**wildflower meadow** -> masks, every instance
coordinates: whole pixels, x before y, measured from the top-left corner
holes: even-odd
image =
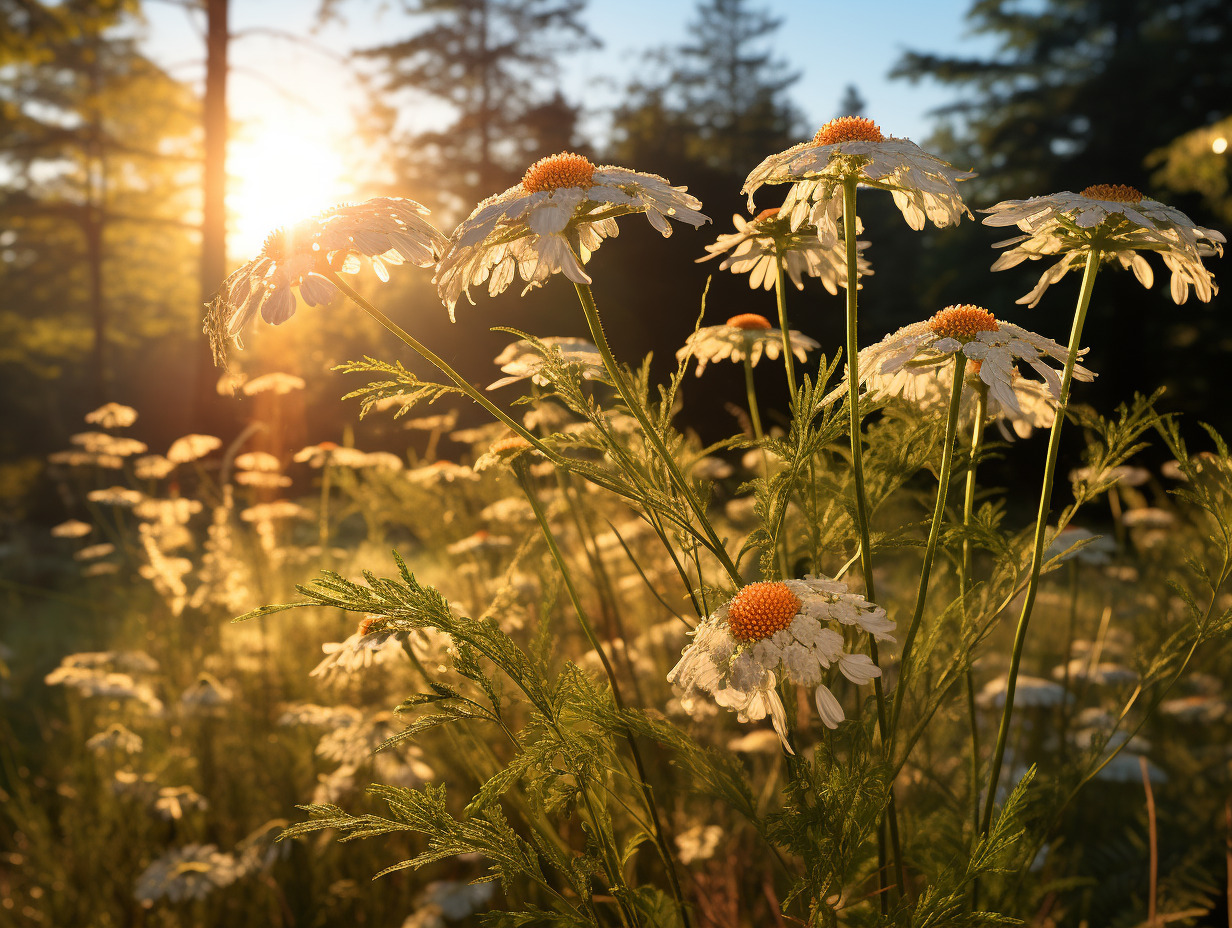
[[[1217,428],[1176,411],[1149,365],[1120,370],[1139,386],[1107,407],[1088,398],[1119,355],[1090,351],[1111,337],[1099,308],[1107,279],[1135,280],[1156,314],[1216,313],[1225,234],[1111,175],[1088,187],[987,203],[967,193],[995,164],[952,164],[866,116],[839,116],[799,143],[743,165],[745,212],[721,217],[657,163],[608,165],[568,150],[526,163],[521,181],[464,205],[461,222],[439,225],[414,189],[340,205],[277,229],[216,282],[199,340],[213,351],[222,403],[260,404],[260,422],[227,434],[186,433],[164,448],[141,441],[144,410],[113,401],[93,409],[47,462],[58,520],[41,543],[59,580],[27,599],[1,643],[0,924],[62,926],[525,926],[651,928],[1229,925],[1232,865],[1232,452]],[[862,316],[863,301],[904,271],[890,245],[905,229],[926,241],[964,233],[983,242],[984,260],[948,269],[954,285],[1012,278],[1017,302],[944,304],[890,332]],[[685,239],[709,279],[686,306],[665,299],[657,276],[605,293],[604,262],[634,236]],[[273,442],[311,389],[344,395],[351,421],[341,435],[296,449]],[[280,369],[308,315],[327,332],[364,333],[361,352],[310,378]],[[612,347],[632,315],[687,317],[693,329],[666,358]],[[502,292],[576,297],[561,327],[526,330]],[[496,330],[505,345],[478,383],[454,362],[463,349],[433,336]],[[718,437],[687,424],[725,382],[741,395]],[[736,275],[743,288],[737,315],[708,307],[715,280]],[[1064,329],[1038,331],[1037,304],[1068,320]],[[827,340],[815,320],[842,319],[844,338]],[[419,280],[415,302],[397,296],[400,279]],[[244,360],[252,341],[264,346],[260,368]]]

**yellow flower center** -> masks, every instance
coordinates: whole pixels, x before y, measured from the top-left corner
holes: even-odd
[[[540,159],[528,168],[522,180],[522,187],[528,192],[552,191],[564,187],[588,187],[592,185],[595,166],[583,156],[573,153],[566,152]]]
[[[1140,203],[1144,196],[1134,187],[1121,184],[1097,184],[1085,188],[1080,194],[1085,197],[1107,201],[1129,203]]]
[[[728,618],[729,631],[737,641],[752,642],[768,638],[778,631],[787,628],[798,613],[802,602],[784,583],[776,581],[754,582],[740,590],[729,605]]]
[[[781,208],[775,207],[773,208],[768,208],[763,210],[754,217],[754,222],[759,222],[777,217]]]
[[[767,330],[771,328],[771,323],[766,317],[753,313],[747,313],[743,314],[739,314],[728,319],[725,325],[746,330]]]
[[[885,140],[880,128],[871,120],[863,117],[846,116],[834,119],[822,126],[815,135],[813,141],[813,145],[827,145],[851,141],[863,141],[880,142]]]
[[[993,314],[982,308],[971,304],[962,304],[945,308],[934,315],[927,324],[931,331],[943,337],[952,338],[965,342],[975,338],[981,331],[998,331],[999,325]]]

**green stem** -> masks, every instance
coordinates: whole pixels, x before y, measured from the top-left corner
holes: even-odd
[[[993,757],[981,831],[987,836],[990,829],[997,787],[1010,727],[1017,678],[1027,631],[1037,591],[1042,566],[1051,497],[1062,430],[1066,415],[1070,389],[1084,324],[1100,262],[1101,253],[1092,247],[1087,260],[1073,323],[1054,421],[1051,430],[1034,536],[1030,577],[1014,641],[1005,694],[1005,703]]]
[[[747,349],[743,362],[748,407],[756,441],[759,445],[763,466],[763,476],[768,486],[771,476],[770,460],[764,446],[764,433],[761,422],[755,388],[753,369]],[[785,542],[781,543],[773,538],[781,577],[785,579],[789,578],[787,557],[785,550]]]
[[[412,336],[358,293],[327,266],[319,266],[314,270],[332,283],[366,313],[414,351],[438,369],[466,395],[517,435],[529,442],[532,446],[555,464],[562,465],[566,463],[558,454],[522,425],[496,406],[441,358]]]
[[[794,404],[796,400],[796,384],[794,374],[794,361],[790,343],[789,328],[786,309],[783,267],[783,255],[781,249],[776,249],[775,264],[776,275],[775,282],[775,287],[779,326],[781,331],[783,346],[783,355],[787,381],[790,393],[790,402]]]
[[[955,354],[953,381],[943,448],[943,454],[935,503],[921,571],[914,610],[904,638],[899,664],[899,678],[894,695],[892,717],[893,730],[896,731],[905,696],[912,648],[922,620],[932,568],[935,559],[951,476],[953,455],[967,357],[960,351]]]
[[[849,404],[849,426],[858,532],[860,536],[860,558],[867,600],[876,603],[876,598],[868,519],[868,511],[863,474],[859,397],[860,380],[858,367],[857,288],[852,282],[858,281],[856,233],[856,190],[859,177],[852,175],[843,179],[844,206],[843,211],[848,286],[846,290],[846,349],[848,356]],[[893,792],[891,788],[887,810],[888,823],[900,893],[906,885]],[[888,713],[882,680],[879,675],[873,680],[877,706],[879,734],[888,759],[889,748]],[[888,898],[884,866],[879,871],[882,912],[888,913]],[[879,655],[875,639],[869,634],[870,656],[874,664],[879,666]]]
[[[740,585],[742,581],[736,567],[706,516],[705,511],[657,429],[636,397],[619,367],[607,341],[591,289],[586,283],[575,283],[575,287],[594,341],[602,357],[609,376],[629,410],[637,419],[643,430],[643,437],[649,440],[666,467],[671,479],[692,511],[707,539],[707,546],[718,559],[734,583]]]
[[[614,670],[588,618],[570,570],[552,532],[544,511],[521,460],[515,458],[514,471],[533,510],[551,554],[561,574],[580,624],[589,642],[596,653],[608,678],[617,710],[622,714],[626,708]],[[630,730],[622,724],[623,733],[634,761],[642,794],[654,827],[654,838],[664,863],[683,927],[690,928],[691,922],[676,870],[674,858],[667,842],[653,793],[647,781],[646,769],[639,749]]]
[[[977,466],[982,447],[987,407],[987,387],[981,381],[975,386],[976,406],[964,495],[963,516],[964,535],[959,570],[960,590],[964,598],[964,618],[966,611],[966,597],[970,589],[972,573],[973,547],[967,534],[972,520],[977,484]],[[973,672],[969,667],[964,674],[971,741],[971,793],[973,837],[980,833],[979,773],[980,744]],[[979,882],[977,878],[972,884],[972,911],[978,910]]]

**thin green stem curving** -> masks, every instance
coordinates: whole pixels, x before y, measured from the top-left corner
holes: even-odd
[[[788,322],[786,309],[783,264],[784,257],[781,247],[777,247],[775,257],[775,288],[779,327],[781,331],[784,364],[785,368],[791,403],[796,402],[796,383],[794,375],[794,360],[791,348]]]
[[[1074,318],[1055,416],[1051,430],[1034,536],[1030,577],[1014,640],[1005,693],[1005,702],[992,761],[981,829],[985,836],[989,832],[995,801],[996,791],[1007,742],[1020,663],[1032,611],[1037,593],[1043,558],[1052,491],[1061,436],[1067,410],[1071,384],[1082,332],[1102,254],[1093,247],[1088,256]]]
[[[644,437],[649,440],[663,462],[671,479],[698,521],[699,527],[706,537],[707,547],[718,559],[734,583],[741,585],[742,581],[735,565],[708,519],[700,502],[656,428],[649,418],[642,404],[638,401],[617,362],[607,341],[592,291],[587,283],[575,283],[576,290],[595,344],[602,357],[609,376],[625,404],[641,425]]]
[[[899,678],[894,695],[892,717],[892,733],[897,730],[907,687],[912,649],[923,616],[932,567],[935,560],[951,475],[954,450],[966,362],[966,356],[960,351],[955,354],[953,381],[946,425],[941,466],[935,503],[922,565],[914,610],[904,638],[899,664]]]
[[[567,562],[560,549],[523,463],[520,459],[514,459],[514,470],[526,497],[533,510],[554,561],[560,571],[576,615],[589,642],[599,658],[609,681],[617,710],[622,713],[626,707],[614,670],[589,620]],[[632,732],[622,724],[623,733],[633,759],[643,797],[653,824],[654,839],[664,863],[683,927],[691,928],[691,921],[677,874],[675,861],[667,842],[653,793],[647,781],[645,766]]]
[[[858,290],[856,190],[859,177],[853,175],[843,178],[843,213],[848,285],[846,289],[846,349],[848,357],[848,383],[849,427],[855,497],[857,527],[860,537],[860,558],[867,600],[876,603],[876,598],[868,519],[868,509],[863,477],[861,420],[859,402],[860,379],[858,365],[857,294]],[[905,876],[893,792],[891,788],[887,808],[888,828],[893,849],[895,868],[900,894],[905,890]],[[878,728],[887,759],[889,748],[888,712],[882,681],[879,675],[873,679],[878,716]],[[880,892],[883,915],[888,912],[884,867],[879,868]],[[869,633],[870,656],[874,664],[880,666],[878,650],[874,637]]]

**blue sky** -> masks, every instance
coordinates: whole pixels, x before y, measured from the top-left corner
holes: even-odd
[[[812,121],[820,123],[833,114],[845,84],[855,82],[869,104],[868,111],[889,133],[921,139],[929,129],[926,112],[950,99],[944,87],[887,80],[886,74],[906,48],[974,54],[989,49],[988,39],[967,35],[964,14],[971,0],[765,0],[759,5],[784,21],[776,37],[777,52],[802,76],[792,92]],[[271,113],[296,114],[306,119],[337,118],[354,96],[343,69],[326,55],[273,37],[253,34],[234,43],[232,54],[236,70],[230,104],[235,117],[242,120],[267,118]],[[681,42],[696,8],[693,0],[591,0],[585,15],[591,30],[606,43],[600,50],[574,56],[562,62],[566,95],[591,110],[601,110],[617,100],[620,86],[637,71],[643,50]],[[340,54],[408,32],[411,27],[393,3],[353,0],[341,8],[349,24],[331,24],[315,35],[312,40]],[[154,2],[147,5],[149,50],[182,77],[192,79],[200,76],[201,41],[184,10]],[[311,0],[232,0],[233,30],[239,33],[260,27],[307,33],[317,4]]]

